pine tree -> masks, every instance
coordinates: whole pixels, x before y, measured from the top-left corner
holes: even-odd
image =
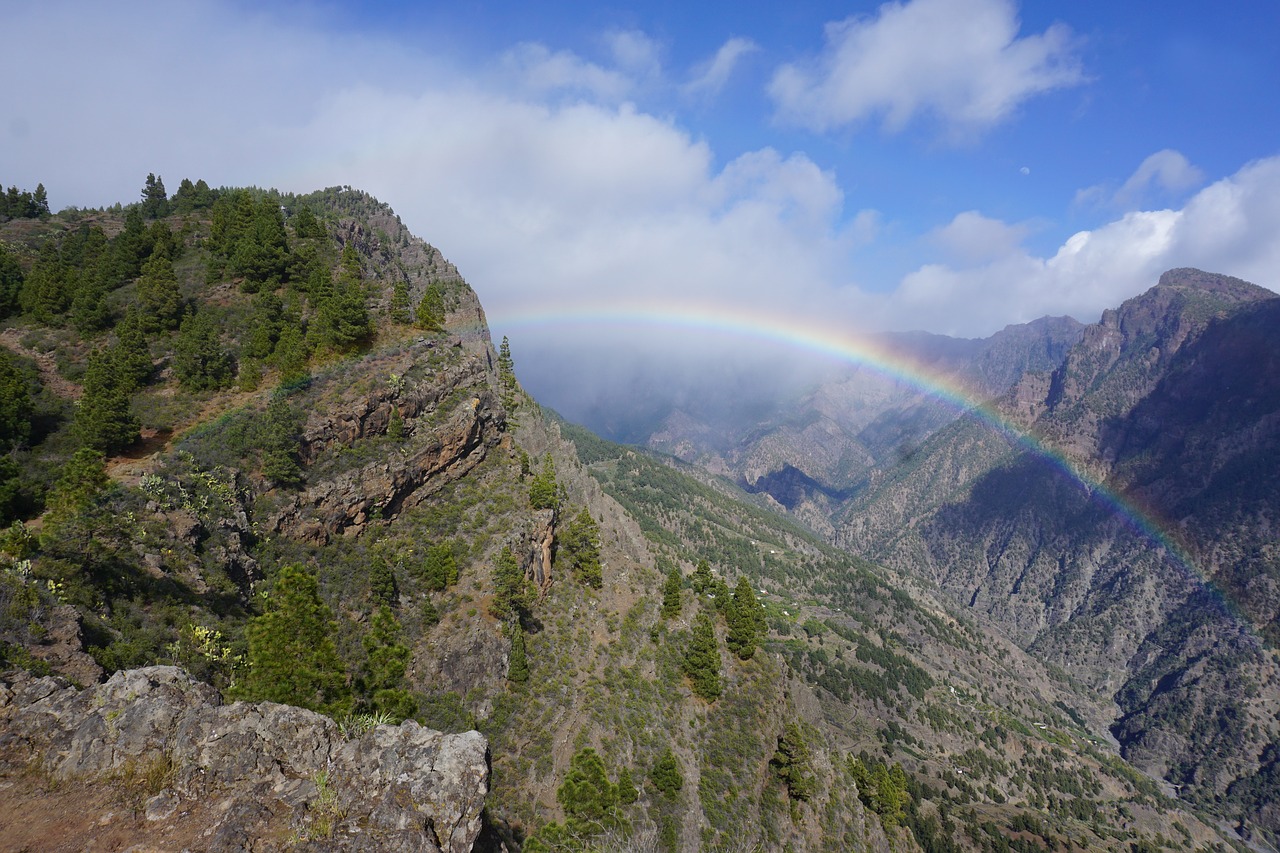
[[[723,690],[720,655],[715,633],[714,621],[710,614],[701,610],[694,619],[691,636],[684,653],[682,664],[683,671],[690,679],[694,692],[703,699],[714,702],[720,696]]]
[[[147,219],[156,219],[167,215],[169,207],[167,199],[167,194],[162,180],[153,173],[148,173],[142,193],[142,210]]]
[[[68,267],[66,285],[71,296],[70,319],[73,326],[81,333],[87,335],[105,328],[110,324],[110,314],[107,304],[107,295],[118,283],[113,277],[109,240],[102,229],[95,226],[87,229],[83,228],[68,237],[63,244],[62,256]]]
[[[700,596],[710,591],[713,585],[713,577],[709,563],[705,559],[701,559],[697,564],[690,580],[691,586],[694,592]]]
[[[732,592],[723,578],[717,576],[713,579],[708,591],[708,597],[713,600],[716,611],[727,618],[728,613],[733,605]]]
[[[304,332],[298,323],[282,323],[282,325],[276,345],[269,362],[279,370],[282,386],[296,386],[305,382],[309,373],[308,368],[311,354],[311,350]]]
[[[650,779],[656,789],[667,799],[674,799],[679,793],[683,787],[683,777],[679,761],[668,746],[657,761],[650,773]]]
[[[791,798],[796,800],[809,801],[816,792],[816,780],[812,772],[811,751],[800,728],[796,723],[790,722],[784,726],[783,734],[778,737],[776,751],[770,763],[776,776],[784,783]]]
[[[284,327],[284,308],[281,299],[274,291],[264,290],[253,297],[252,310],[248,323],[248,333],[243,340],[241,353],[243,357],[261,360],[269,359],[274,353]]]
[[[136,306],[130,306],[125,316],[114,328],[116,341],[110,348],[110,359],[122,383],[132,391],[145,384],[154,370],[154,366],[142,318]]]
[[[25,275],[19,297],[19,303],[23,312],[42,324],[51,325],[59,321],[61,316],[70,306],[72,300],[71,273],[63,259],[55,240],[47,239],[30,271]]]
[[[8,317],[19,310],[20,304],[19,300],[23,289],[23,284],[25,277],[22,267],[16,256],[7,249],[4,244],[0,242],[0,318]]]
[[[682,608],[682,576],[678,566],[672,565],[667,575],[663,590],[663,599],[661,614],[664,619],[671,619],[679,616]]]
[[[152,244],[141,212],[134,207],[126,211],[124,229],[111,240],[111,256],[112,278],[121,282],[135,278],[140,274],[143,262],[150,256]]]
[[[567,525],[559,537],[559,553],[575,578],[582,584],[599,589],[602,585],[602,569],[600,555],[599,527],[584,506],[577,516]]]
[[[111,455],[136,442],[139,438],[140,422],[131,412],[129,395],[132,389],[127,376],[121,375],[108,351],[102,348],[90,355],[83,381],[83,393],[76,410],[73,432],[82,446]]]
[[[248,671],[235,692],[238,698],[254,701],[270,701],[295,705],[335,716],[350,710],[351,698],[344,667],[332,639],[339,629],[330,609],[320,598],[318,581],[315,575],[298,565],[287,565],[281,569],[266,600],[263,613],[250,620],[245,632],[248,648]]]
[[[262,426],[261,444],[262,452],[262,475],[276,485],[291,487],[299,485],[303,478],[302,469],[297,459],[299,422],[284,396],[276,393],[269,401]]]
[[[69,315],[72,326],[81,334],[88,335],[106,328],[110,323],[110,313],[107,303],[109,288],[107,283],[96,267],[84,267],[80,271],[73,286],[73,295]]]
[[[404,687],[405,674],[412,655],[411,650],[401,642],[402,626],[390,607],[383,605],[372,615],[370,631],[361,639],[368,659],[364,679],[364,684],[375,710],[389,715],[398,722],[412,716],[416,709],[416,702]]]
[[[586,835],[594,834],[618,824],[619,820],[616,810],[619,803],[617,787],[610,780],[603,760],[593,748],[587,747],[575,754],[571,760],[569,769],[556,793],[557,799],[564,811],[566,828],[574,833]]]
[[[504,546],[494,564],[494,593],[491,605],[491,612],[495,617],[506,620],[516,620],[529,607],[527,588],[523,572],[509,546]]]
[[[181,237],[173,232],[165,221],[156,220],[147,228],[146,237],[149,248],[150,257],[159,256],[164,257],[172,261],[177,259],[181,254],[184,247]]]
[[[447,543],[440,543],[429,547],[424,556],[420,574],[425,586],[431,591],[441,591],[458,581],[458,568],[452,547]]]
[[[616,784],[618,801],[620,805],[630,805],[636,802],[639,797],[639,792],[635,785],[629,768],[625,766],[619,771],[618,780]]]
[[[182,320],[176,340],[173,362],[174,373],[183,387],[193,391],[208,391],[228,387],[234,375],[232,356],[222,347],[217,330],[207,313],[203,311],[188,315]]]
[[[265,195],[255,206],[249,201],[247,223],[241,226],[242,234],[228,250],[230,271],[234,275],[243,277],[242,291],[255,294],[266,284],[278,285],[287,279],[289,255],[288,238],[280,208],[276,200]],[[244,208],[237,207],[237,218],[245,217]]]
[[[566,817],[563,824],[552,822],[541,827],[521,848],[528,853],[545,853],[588,849],[592,837],[607,831],[616,831],[625,835],[630,829],[630,824],[620,807],[635,801],[631,798],[638,795],[625,768],[619,780],[627,785],[626,793],[610,781],[603,759],[593,748],[586,747],[574,755],[561,785],[557,788],[556,796]]]
[[[319,301],[318,307],[309,330],[309,334],[315,347],[337,353],[347,353],[356,349],[372,337],[374,329],[367,307],[362,283],[340,279],[334,286],[327,297]]]
[[[32,198],[33,204],[34,217],[41,218],[48,218],[51,214],[46,189],[42,183],[38,183]]]
[[[418,326],[426,330],[437,331],[442,330],[445,317],[445,309],[442,292],[436,283],[432,282],[427,288],[415,311],[415,318]]]
[[[372,615],[369,632],[361,639],[368,658],[366,682],[371,691],[402,687],[412,652],[401,643],[402,627],[391,608],[384,603]]]
[[[34,409],[26,377],[20,369],[13,356],[6,350],[0,350],[0,453],[4,453],[25,443],[30,435],[32,417]]]
[[[370,564],[370,585],[372,597],[375,603],[385,606],[396,606],[399,601],[399,591],[393,568],[386,560],[380,557],[374,557]]]
[[[179,187],[171,199],[171,212],[178,214],[185,214],[195,211],[195,188],[189,178],[182,178]]]
[[[389,309],[390,318],[398,323],[407,324],[412,320],[410,312],[410,297],[407,282],[401,280],[394,283]]]
[[[525,636],[523,629],[517,620],[511,627],[511,647],[507,679],[516,683],[526,683],[530,675]]]
[[[72,553],[81,554],[95,533],[94,526],[77,522],[100,498],[112,485],[105,469],[105,458],[101,452],[83,446],[75,452],[65,465],[46,502],[46,512],[40,534],[41,544],[47,548],[52,546],[64,551],[69,544]]]
[[[511,354],[508,337],[504,335],[500,345],[497,365],[503,406],[509,411],[515,409],[519,399],[517,394],[518,386],[514,371],[514,364]]]
[[[349,352],[368,340],[373,335],[374,327],[367,308],[359,258],[353,243],[348,243],[342,253],[337,280],[319,293],[313,292],[312,297],[318,308],[308,333],[316,347],[339,353]]]
[[[728,628],[726,644],[741,660],[748,660],[753,656],[759,641],[765,632],[767,625],[763,613],[763,609],[756,597],[749,581],[745,576],[740,576],[726,614]]]
[[[559,503],[558,488],[554,461],[549,451],[545,456],[541,471],[534,477],[530,485],[529,497],[532,508],[536,510],[551,509],[557,508]]]
[[[294,212],[291,221],[296,236],[300,239],[323,238],[327,236],[323,226],[310,208],[304,204],[300,204]]]
[[[182,317],[183,302],[176,275],[171,261],[163,255],[154,255],[144,263],[136,288],[136,303],[139,309],[139,317],[143,320],[146,330],[151,332],[177,328]]]

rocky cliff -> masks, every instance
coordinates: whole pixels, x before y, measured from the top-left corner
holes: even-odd
[[[363,376],[384,381],[367,391],[368,381],[353,385],[351,376],[330,377],[309,391],[306,418],[301,431],[299,453],[303,465],[314,472],[305,488],[293,496],[269,519],[269,529],[300,539],[323,543],[331,534],[358,535],[372,518],[392,519],[443,486],[458,480],[479,464],[500,440],[506,417],[489,385],[488,351],[466,351],[460,338],[448,343],[424,339],[378,356],[362,366]],[[402,434],[394,451],[362,460],[350,452],[363,442],[386,437],[394,417],[400,418]],[[442,358],[432,358],[437,347],[453,350]]]
[[[19,676],[0,683],[0,773],[8,792],[0,816],[0,833],[9,849],[54,849],[58,840],[76,848],[76,830],[131,834],[150,849],[269,850],[299,846],[311,850],[470,851],[478,834],[489,777],[486,739],[475,731],[447,736],[409,721],[397,726],[374,726],[366,731],[345,731],[328,718],[303,709],[270,703],[222,704],[217,691],[171,666],[118,672],[105,683],[80,690],[60,678]],[[78,810],[46,824],[17,809],[15,801],[36,788],[92,790],[96,784],[116,789],[115,808]]]
[[[1018,642],[1117,703],[1113,730],[1128,759],[1174,784],[1193,802],[1216,808],[1266,835],[1280,829],[1262,805],[1274,798],[1256,790],[1257,773],[1273,780],[1279,730],[1272,710],[1280,699],[1280,674],[1274,656],[1277,578],[1269,533],[1279,511],[1273,477],[1277,458],[1276,319],[1280,304],[1271,291],[1234,279],[1193,270],[1172,270],[1148,292],[1103,315],[1052,373],[1025,376],[999,403],[1005,418],[1041,438],[1052,452],[1036,454],[981,418],[964,418],[933,437],[910,464],[898,467],[856,500],[840,523],[843,545],[934,581],[958,602],[995,620]]]

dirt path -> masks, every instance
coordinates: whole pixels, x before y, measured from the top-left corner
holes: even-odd
[[[56,363],[52,355],[35,351],[22,345],[21,340],[25,333],[21,328],[8,328],[0,332],[0,344],[21,356],[32,359],[36,362],[42,384],[57,396],[74,400],[80,398],[82,394],[81,386],[66,379],[58,373]]]

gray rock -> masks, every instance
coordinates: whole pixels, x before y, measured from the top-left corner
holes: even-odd
[[[35,758],[44,773],[59,781],[119,779],[147,789],[141,809],[148,823],[158,828],[196,812],[211,821],[203,834],[211,850],[273,849],[286,838],[317,850],[438,850],[460,853],[470,850],[478,833],[489,777],[486,739],[477,732],[446,735],[408,721],[398,726],[381,726],[348,741],[331,719],[308,710],[272,703],[222,703],[218,692],[173,666],[117,672],[105,683],[79,691],[64,679],[16,674],[0,688],[0,763],[23,768]]]

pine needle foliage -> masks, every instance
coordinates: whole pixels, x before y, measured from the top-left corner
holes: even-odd
[[[265,601],[263,613],[251,619],[246,629],[248,648],[248,672],[234,693],[239,698],[252,701],[269,701],[300,706],[333,716],[351,711],[351,693],[347,683],[345,667],[338,655],[333,638],[339,628],[330,609],[320,598],[318,581],[315,575],[299,565],[287,565],[281,569]]]
[[[672,565],[667,575],[663,590],[663,599],[661,614],[664,619],[670,619],[678,617],[682,608],[682,576],[678,566]]]
[[[583,508],[564,529],[559,538],[559,556],[578,582],[590,587],[599,589],[603,583],[600,549],[599,527],[587,509]]]
[[[723,680],[721,674],[721,659],[716,637],[713,617],[707,611],[700,611],[694,619],[691,636],[683,656],[682,667],[684,673],[689,678],[695,693],[706,701],[713,702],[723,693]]]

